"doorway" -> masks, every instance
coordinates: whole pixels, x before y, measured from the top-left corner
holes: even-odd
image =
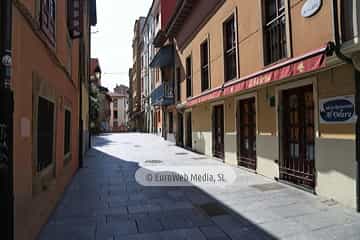
[[[224,159],[224,106],[222,105],[218,105],[213,107],[213,135],[213,156],[222,159]]]
[[[282,152],[283,156],[280,162],[280,179],[310,189],[314,189],[315,185],[315,139],[314,116],[314,109],[313,86],[309,84],[308,86],[287,90],[282,93],[283,112],[282,113],[282,144],[283,148]]]
[[[191,112],[187,112],[186,115],[186,147],[190,149],[192,149],[192,114]]]
[[[254,170],[256,170],[257,165],[256,142],[256,104],[255,97],[254,97],[238,101],[237,117],[238,121],[237,126],[237,135],[238,139],[237,143],[237,147],[238,165]]]
[[[179,113],[178,114],[178,132],[177,130],[178,134],[178,145],[183,147],[184,145],[184,124],[183,119],[184,121],[183,114]]]

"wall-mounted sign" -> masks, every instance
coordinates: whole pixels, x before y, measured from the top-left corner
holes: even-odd
[[[319,101],[320,107],[320,123],[325,124],[338,124],[355,123],[357,118],[355,110],[355,100],[353,95],[349,96],[341,96],[332,98],[322,99]]]
[[[73,1],[68,1],[69,5],[68,6],[68,26],[70,34],[73,39],[79,38],[81,37],[83,32],[83,28],[82,24],[83,24],[82,20],[83,16],[83,1],[79,0],[71,0]]]
[[[301,15],[304,17],[310,17],[317,13],[320,9],[322,5],[322,0],[307,0],[303,6],[301,11]]]

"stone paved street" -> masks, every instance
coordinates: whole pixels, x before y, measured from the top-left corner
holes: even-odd
[[[276,239],[360,239],[360,215],[352,209],[348,209],[331,200],[323,199],[311,194],[281,184],[238,168],[232,168],[236,173],[237,178],[235,183],[225,188],[202,187],[145,187],[137,184],[134,177],[136,170],[146,161],[171,166],[224,166],[222,163],[185,150],[154,135],[136,134],[108,134],[95,138],[94,147],[88,154],[84,168],[78,172],[52,216],[40,235],[39,240],[111,240],[166,240],[189,239],[201,240]]]

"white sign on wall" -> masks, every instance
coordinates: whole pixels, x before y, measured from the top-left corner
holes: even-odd
[[[303,6],[301,11],[301,15],[304,17],[310,17],[317,13],[320,9],[322,5],[322,0],[307,0]]]
[[[348,96],[341,96],[330,98],[322,99],[321,98],[319,102],[320,106],[319,111],[320,109],[320,123],[325,124],[339,124],[356,123],[357,118],[355,108],[355,98],[352,94]]]

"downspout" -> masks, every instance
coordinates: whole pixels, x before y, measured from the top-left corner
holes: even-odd
[[[91,39],[92,35],[91,30],[91,23],[88,27],[89,36],[88,41],[88,52],[89,56],[86,60],[87,67],[86,78],[88,89],[89,96],[88,97],[88,138],[88,147],[90,150],[92,146],[91,123],[91,119],[90,115],[91,107],[91,95],[90,97],[91,89],[90,79],[91,59]],[[90,17],[90,12],[89,15]]]
[[[0,84],[0,196],[1,194],[0,202],[1,218],[2,222],[5,222],[3,229],[2,238],[8,240],[14,240],[14,195],[13,180],[14,176],[13,172],[13,119],[14,105],[13,92],[11,88],[12,56],[12,0],[0,0],[0,17],[1,15],[0,24],[0,73],[1,71]]]
[[[360,123],[359,118],[356,123],[356,202],[357,212],[360,212],[360,158],[359,160],[360,154]],[[356,112],[357,116],[360,116],[360,73],[356,68],[355,71],[355,78],[356,94],[355,98]]]
[[[80,169],[83,168],[83,129],[82,102],[82,98],[83,94],[82,93],[83,83],[83,78],[84,68],[82,58],[84,58],[84,50],[83,52],[84,47],[84,43],[83,41],[84,37],[83,36],[80,38],[79,51],[79,70],[80,70],[78,75],[79,77],[79,145],[78,149],[79,167]]]
[[[343,61],[348,64],[352,65],[354,69],[355,91],[356,91],[355,96],[356,115],[360,117],[360,73],[354,65],[353,60],[345,55],[341,51],[340,31],[339,22],[339,14],[338,12],[339,8],[338,4],[338,0],[333,0],[333,18],[334,32],[335,42],[328,42],[328,49],[330,53],[335,52],[336,56]],[[360,211],[360,154],[360,122],[358,119],[356,122],[356,208],[359,213]]]

